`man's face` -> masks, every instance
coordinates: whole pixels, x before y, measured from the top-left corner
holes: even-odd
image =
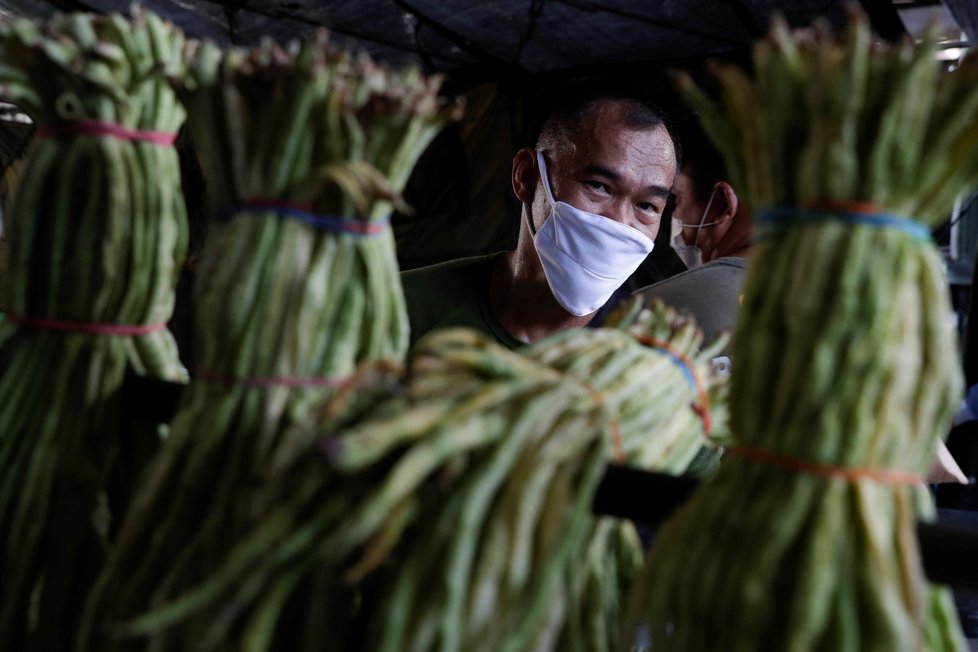
[[[663,126],[645,130],[628,127],[624,119],[624,108],[619,102],[605,101],[594,107],[585,121],[564,146],[544,153],[555,198],[579,209],[609,218],[634,228],[654,240],[661,224],[661,218],[676,171],[675,151],[669,134]],[[533,199],[533,224],[537,230],[550,213],[550,208],[541,186]]]
[[[706,206],[698,200],[693,186],[692,179],[686,174],[681,172],[677,176],[672,189],[675,199],[675,203],[673,216],[685,225],[696,225],[700,223]],[[694,244],[698,228],[684,227],[681,232],[685,244]]]

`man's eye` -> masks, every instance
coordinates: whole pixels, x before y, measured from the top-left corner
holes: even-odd
[[[597,190],[605,190],[605,186],[602,182],[593,180],[585,180],[584,183],[590,188]]]
[[[635,206],[644,212],[650,212],[657,213],[662,212],[660,208],[654,204],[650,202],[640,202]]]

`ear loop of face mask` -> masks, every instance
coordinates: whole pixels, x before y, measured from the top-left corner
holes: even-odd
[[[697,230],[696,236],[694,240],[693,246],[698,246],[698,240],[703,228],[707,226],[716,225],[718,221],[705,222],[713,202],[716,196],[716,192],[718,189],[715,185],[701,217],[699,224],[692,224],[680,223],[683,228],[696,228]]]
[[[552,190],[549,186],[549,176],[543,156],[543,152],[538,150],[534,150],[536,154],[534,158],[536,165],[539,178],[544,187],[545,193],[550,201],[551,211],[555,203],[553,196]],[[531,235],[535,236],[537,231],[533,223],[532,210],[532,205],[524,203],[526,219]]]

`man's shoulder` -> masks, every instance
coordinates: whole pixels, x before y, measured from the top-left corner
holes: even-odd
[[[705,264],[636,291],[635,295],[640,296],[647,302],[656,299],[692,314],[709,342],[720,333],[732,331],[738,314],[745,276],[746,260],[742,258],[723,258]]]
[[[494,332],[488,305],[489,281],[493,262],[498,253],[455,260],[403,272],[401,276],[412,333],[412,344],[425,333],[432,329],[454,326],[464,326],[476,328],[488,332]]]
[[[478,286],[481,278],[488,274],[494,254],[452,260],[401,272],[401,278],[405,293],[409,301],[418,295],[439,296],[442,300],[457,294],[468,295]]]
[[[408,270],[401,272],[401,278],[414,281],[430,279],[456,278],[460,275],[487,265],[498,254],[488,254],[454,259]]]
[[[740,278],[746,269],[747,259],[740,257],[724,257],[685,271],[635,291],[634,295],[654,295],[662,289],[701,283],[713,277],[724,278]]]
[[[732,268],[736,269],[745,270],[749,259],[741,256],[729,256],[716,259],[705,265],[702,267],[710,267],[714,269]]]

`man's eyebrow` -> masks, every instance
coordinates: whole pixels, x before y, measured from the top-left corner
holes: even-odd
[[[604,177],[611,181],[618,182],[622,180],[622,175],[613,169],[602,164],[595,163],[588,165],[581,171],[586,174],[591,174]]]
[[[664,197],[668,199],[673,194],[669,188],[664,186],[658,185],[648,186],[648,190],[657,197]]]
[[[620,182],[622,179],[622,175],[613,169],[602,164],[595,163],[587,165],[582,171],[583,174],[588,174],[603,177],[613,182]],[[670,194],[670,188],[665,186],[657,185],[652,185],[647,188],[655,197],[668,197]]]

